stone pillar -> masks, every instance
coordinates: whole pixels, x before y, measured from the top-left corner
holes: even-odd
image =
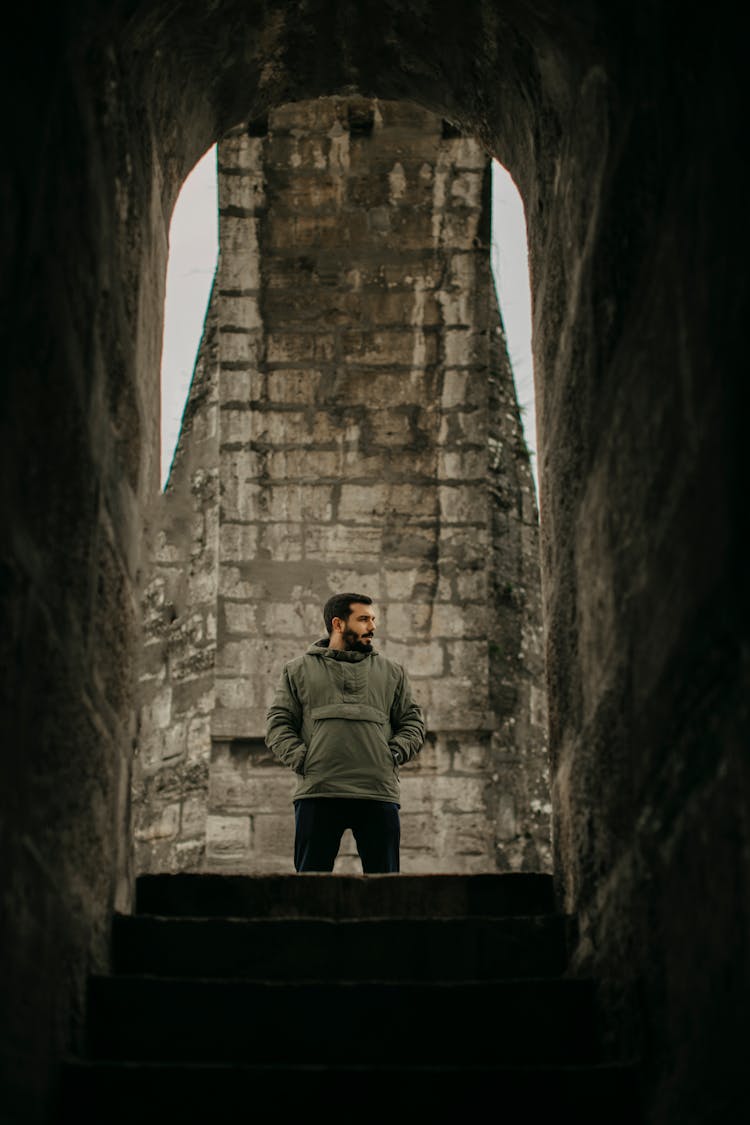
[[[262,742],[265,714],[283,664],[324,633],[321,606],[332,592],[352,589],[376,599],[379,650],[406,665],[427,720],[428,738],[420,758],[402,770],[403,870],[478,872],[549,867],[549,852],[536,505],[508,358],[489,271],[489,161],[480,145],[415,105],[356,98],[330,98],[280,107],[266,121],[237,130],[219,145],[220,258],[204,343],[175,465],[164,500],[164,529],[154,554],[139,792],[138,854],[141,870],[212,869],[268,872],[291,870],[293,776],[272,761]],[[336,870],[359,871],[351,838],[346,839]]]

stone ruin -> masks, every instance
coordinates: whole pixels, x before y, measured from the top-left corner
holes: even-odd
[[[446,121],[412,104],[361,98],[330,97],[290,104],[233,131],[218,144],[221,255],[169,484],[152,514],[141,679],[141,713],[135,769],[136,863],[138,871],[289,872],[292,863],[294,775],[273,760],[263,742],[265,714],[283,663],[324,633],[321,606],[332,592],[351,589],[371,594],[380,617],[376,648],[406,665],[427,720],[427,741],[419,758],[402,770],[402,870],[409,872],[480,872],[550,868],[549,806],[536,499],[506,345],[490,272],[490,160],[482,146]],[[352,837],[346,833],[335,871],[360,871]]]

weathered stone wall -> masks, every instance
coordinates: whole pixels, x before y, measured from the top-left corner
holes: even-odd
[[[290,870],[294,776],[271,761],[262,741],[266,714],[282,665],[323,632],[321,606],[336,589],[363,590],[379,605],[378,647],[407,666],[430,731],[424,752],[402,771],[403,870],[542,869],[549,861],[537,523],[534,493],[509,364],[488,270],[488,159],[482,147],[411,104],[334,98],[277,108],[266,123],[233,133],[219,148],[220,258],[207,336],[218,334],[218,440],[201,360],[169,488],[149,592],[148,659],[147,698],[137,794],[139,863],[144,869]],[[215,488],[204,497],[196,485],[195,420],[210,409],[210,478],[221,490],[215,548],[197,594],[185,585],[186,548],[216,511]],[[214,696],[182,651],[197,622],[202,656],[212,598],[217,624]],[[359,870],[349,835],[336,870]],[[191,697],[200,718],[190,720],[195,751],[186,744],[184,711]],[[211,746],[210,784],[199,779]],[[176,620],[164,624],[164,597]],[[171,595],[170,573],[183,587]]]
[[[85,973],[106,963],[108,911],[130,899],[128,807],[141,521],[157,479],[158,367],[167,225],[177,188],[197,157],[233,125],[293,100],[346,91],[415,101],[459,122],[511,170],[524,198],[531,251],[544,546],[545,612],[557,874],[566,907],[582,912],[584,930],[577,965],[599,974],[609,1030],[642,1058],[648,1125],[701,1125],[747,1117],[749,832],[746,487],[747,220],[742,40],[728,14],[652,0],[617,6],[468,0],[457,8],[399,0],[375,6],[293,0],[192,5],[60,0],[40,21],[36,6],[16,7],[0,74],[7,106],[1,185],[0,553],[1,855],[2,1080],[6,1114],[18,1121],[43,1121],[59,1060],[79,1027]]]
[[[199,866],[205,849],[206,801],[210,755],[210,723],[215,704],[215,676],[219,505],[220,489],[218,469],[219,429],[219,345],[215,311],[210,306],[182,424],[182,438],[171,469],[166,494],[155,503],[152,515],[151,551],[143,605],[144,641],[140,664],[140,707],[133,794],[136,862],[145,848],[154,865]]]

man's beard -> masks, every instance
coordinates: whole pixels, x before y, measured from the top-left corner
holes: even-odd
[[[372,648],[371,643],[362,641],[357,633],[352,630],[344,630],[343,637],[346,651],[354,651],[368,653],[372,652]]]

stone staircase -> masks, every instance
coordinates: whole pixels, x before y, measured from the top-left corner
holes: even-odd
[[[149,876],[138,879],[136,914],[114,916],[112,973],[89,980],[86,1056],[64,1065],[59,1120],[109,1123],[219,1119],[271,1108],[276,1119],[312,1113],[354,1122],[417,1113],[441,1120],[482,1115],[497,1121],[534,1120],[568,1111],[577,1123],[634,1125],[638,1122],[636,1069],[602,1061],[595,1034],[594,981],[565,978],[570,919],[555,912],[551,879],[545,875],[506,874],[478,876],[228,876],[206,875]]]

